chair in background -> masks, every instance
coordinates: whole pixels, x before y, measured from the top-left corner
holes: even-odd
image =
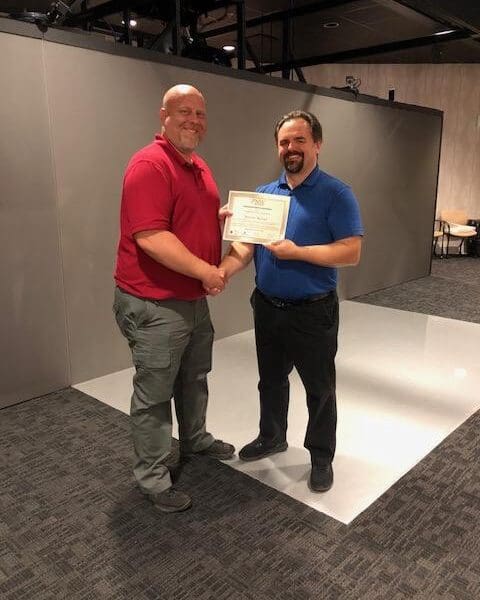
[[[445,257],[449,258],[449,246],[451,240],[460,240],[458,247],[458,255],[462,255],[462,252],[466,239],[476,236],[477,234],[476,228],[471,226],[467,225],[468,218],[466,212],[462,210],[442,210],[440,214],[440,218],[445,224],[444,229],[444,233],[446,237]]]
[[[445,229],[445,223],[440,219],[435,219],[434,225],[433,240],[433,254],[435,257],[444,258],[444,251]],[[441,250],[439,255],[437,250],[439,239],[441,243]]]

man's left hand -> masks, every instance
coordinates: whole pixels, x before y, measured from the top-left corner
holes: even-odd
[[[229,208],[228,203],[227,203],[219,209],[218,214],[218,218],[221,225],[223,227],[226,218],[233,215]]]
[[[278,259],[285,260],[294,260],[298,259],[298,255],[299,247],[291,240],[286,239],[284,240],[277,241],[270,244],[266,244],[265,247],[275,255]]]

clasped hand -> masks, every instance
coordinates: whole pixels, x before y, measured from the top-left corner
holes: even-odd
[[[209,295],[215,296],[223,291],[227,282],[226,275],[224,269],[219,268],[213,265],[211,265],[208,271],[202,279],[202,285]]]
[[[202,280],[202,285],[209,295],[215,296],[221,293],[225,288],[227,282],[226,273],[223,269],[211,265],[211,268]],[[226,204],[220,208],[218,214],[218,219],[222,230],[223,228],[226,217],[231,216],[232,212],[228,209],[228,204]]]

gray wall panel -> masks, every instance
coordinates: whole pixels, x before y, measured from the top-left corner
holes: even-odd
[[[435,208],[438,162],[441,134],[441,118],[436,115],[357,103],[346,107],[337,99],[329,111],[320,109],[326,116],[324,131],[325,143],[319,162],[325,169],[351,184],[359,200],[366,231],[360,266],[340,270],[340,296],[349,298],[427,275],[430,269],[432,228]],[[327,101],[330,105],[333,99],[321,99]]]
[[[43,74],[42,41],[0,33],[0,79],[3,85],[0,100],[0,237],[3,246],[0,267],[0,334],[3,350],[0,365],[0,407],[8,405],[64,387],[69,384],[64,301],[62,287],[54,183],[50,147],[47,101]]]
[[[132,153],[149,142],[159,128],[158,109],[163,92],[174,83],[188,82],[198,86],[206,95],[209,114],[209,133],[200,151],[214,171],[224,201],[229,189],[251,189],[278,176],[280,170],[273,139],[273,126],[279,116],[297,107],[317,113],[324,127],[325,140],[319,166],[351,184],[358,197],[367,229],[361,266],[341,271],[341,297],[350,297],[429,273],[431,234],[435,201],[441,122],[441,113],[424,113],[393,106],[367,104],[332,97],[301,86],[279,87],[259,79],[243,80],[217,68],[215,74],[183,66],[163,64],[156,53],[151,54],[153,61],[145,60],[146,51],[139,52],[137,58],[79,47],[80,35],[75,36],[75,47],[44,41],[46,73],[59,218],[72,383],[85,380],[131,365],[127,348],[116,329],[111,312],[114,260],[118,234],[119,208],[123,170]],[[209,301],[218,338],[233,334],[252,327],[248,298],[254,282],[251,268],[235,278],[227,292]],[[9,36],[19,48],[37,42],[16,36]],[[31,84],[30,95],[38,94],[43,84],[41,78]],[[121,53],[134,54],[131,48]]]
[[[118,210],[123,169],[131,154],[150,141],[158,127],[158,108],[163,92],[175,83],[188,82],[198,86],[206,95],[209,114],[209,133],[200,150],[213,169],[224,201],[229,189],[251,189],[278,176],[280,170],[273,139],[273,126],[279,116],[295,108],[311,110],[319,115],[325,130],[325,144],[319,162],[324,169],[352,184],[359,198],[367,231],[361,267],[342,271],[340,289],[341,297],[350,297],[428,273],[441,117],[386,107],[362,104],[320,95],[168,65],[50,43],[47,48],[47,72],[60,211],[70,345],[72,381],[78,382],[131,364],[128,353],[114,326],[110,307],[115,246],[118,233]],[[218,337],[229,336],[252,326],[248,295],[253,286],[253,275],[250,269],[234,280],[226,293],[209,301]]]
[[[306,105],[310,99],[309,94],[267,87],[273,93],[267,102],[262,98],[266,86],[184,69],[55,44],[48,44],[46,52],[47,79],[52,117],[52,134],[59,202],[65,287],[69,332],[72,382],[78,382],[131,365],[129,354],[114,325],[111,310],[112,286],[121,186],[123,170],[131,154],[150,141],[159,128],[158,111],[163,93],[173,84],[186,81],[198,86],[206,95],[210,115],[209,132],[201,151],[214,171],[224,201],[230,188],[253,188],[264,180],[276,176],[278,168],[273,145],[272,128],[276,115],[288,109],[292,102]],[[253,286],[251,273],[245,273],[236,280],[228,294],[210,302],[218,338],[251,328],[251,315],[245,292]],[[262,124],[263,133],[259,135],[258,127],[245,127],[249,122]]]
[[[138,69],[128,68],[132,60],[68,46],[48,44],[46,55],[47,63],[47,78],[52,118],[52,135],[58,192],[66,303],[68,319],[72,383],[130,366],[129,352],[115,326],[111,309],[113,294],[113,273],[119,222],[119,210],[123,171],[132,153],[148,141],[155,130],[159,99],[158,84],[149,74],[152,65],[138,62]]]

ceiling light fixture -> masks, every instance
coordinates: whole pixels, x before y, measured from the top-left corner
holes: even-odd
[[[326,28],[335,28],[339,27],[339,23],[337,22],[331,21],[333,22],[327,22],[323,24],[323,27]]]
[[[223,50],[227,52],[231,52],[235,51],[236,47],[233,45],[224,45],[223,48]]]
[[[439,36],[446,35],[452,33],[453,33],[457,30],[453,29],[448,29],[450,30],[439,31],[441,32],[437,32],[433,35]]]
[[[130,19],[129,23],[130,27],[136,27],[137,25],[137,21],[134,19]],[[125,25],[125,21],[123,20],[121,21],[122,25]]]

